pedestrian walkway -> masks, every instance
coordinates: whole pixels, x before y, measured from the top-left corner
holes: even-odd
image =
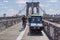
[[[21,27],[22,29],[22,24],[20,23],[17,24],[5,30],[0,33],[0,40],[49,40],[45,33],[43,31],[37,35],[37,34],[30,33],[29,30],[29,26],[27,24],[27,26],[22,32],[21,29],[22,31]]]
[[[29,27],[27,27],[27,29],[22,38],[22,40],[49,40],[45,33],[42,31],[42,32],[37,34],[31,33],[29,31]]]
[[[1,32],[0,33],[0,40],[16,40],[16,39],[20,33],[19,31],[21,28],[21,23],[19,23],[15,25],[10,27],[5,30]]]
[[[27,26],[26,31],[24,29],[25,33],[21,36],[23,36],[21,40],[49,40],[45,33],[44,32],[43,30],[42,32],[37,34],[31,33],[29,31],[29,26]],[[20,36],[19,35],[19,37],[20,37]]]

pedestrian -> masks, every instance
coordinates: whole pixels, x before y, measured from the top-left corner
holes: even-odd
[[[26,26],[26,21],[27,23],[26,19],[27,19],[25,15],[22,17],[22,25],[24,29]]]

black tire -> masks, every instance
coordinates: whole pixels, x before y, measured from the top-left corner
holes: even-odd
[[[29,32],[32,33],[34,32],[33,29],[29,29]]]

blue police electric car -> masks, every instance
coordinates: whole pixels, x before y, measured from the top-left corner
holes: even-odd
[[[28,21],[29,21],[29,31],[32,32],[41,32],[41,31],[44,27],[43,28],[43,23],[42,16],[38,15],[31,15]]]

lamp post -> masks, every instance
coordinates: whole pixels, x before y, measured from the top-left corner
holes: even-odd
[[[6,13],[5,14],[4,12],[3,17],[6,17]]]

